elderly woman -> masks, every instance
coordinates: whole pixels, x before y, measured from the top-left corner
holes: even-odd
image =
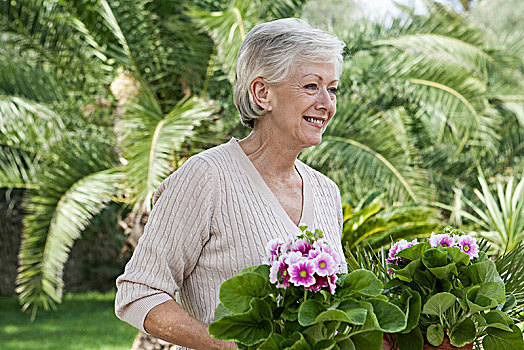
[[[297,157],[302,150],[320,144],[324,130],[335,113],[337,84],[342,68],[342,54],[344,42],[297,19],[283,19],[258,25],[248,33],[239,52],[234,99],[243,123],[253,128],[252,132],[243,140],[232,139],[227,143],[193,156],[163,182],[154,196],[154,207],[134,255],[117,281],[116,314],[123,320],[148,333],[184,348],[199,349],[237,349],[234,343],[215,340],[209,336],[207,326],[213,319],[221,283],[246,267],[263,263],[267,241],[277,238],[286,239],[300,232],[299,226],[322,230],[330,244],[343,257],[341,244],[342,212],[338,188],[331,180],[299,161]]]

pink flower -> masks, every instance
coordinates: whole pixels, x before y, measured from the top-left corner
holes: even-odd
[[[309,287],[315,283],[315,277],[313,276],[315,269],[314,264],[310,261],[305,259],[294,264],[289,267],[288,270],[291,282],[296,286],[300,286]]]
[[[400,258],[395,256],[399,253],[399,252],[419,243],[416,238],[410,242],[406,241],[405,239],[401,239],[401,240],[394,244],[391,248],[389,252],[388,258],[386,260],[388,263],[392,263],[397,264]]]
[[[332,274],[336,272],[336,265],[334,260],[330,254],[322,252],[316,257],[312,260],[313,263],[315,268],[315,272],[320,276],[327,276]]]
[[[310,290],[315,292],[319,291],[322,287],[327,287],[328,285],[328,277],[326,276],[318,276],[314,279],[316,280],[314,284],[308,287],[305,287],[306,290]]]
[[[309,252],[313,247],[307,240],[303,239],[299,239],[291,245],[291,250],[294,251],[298,251],[302,253],[303,255],[307,256]]]
[[[330,290],[330,293],[333,294],[335,293],[336,285],[335,281],[336,282],[338,278],[338,276],[334,274],[328,277],[328,282]]]
[[[269,242],[268,243],[266,247],[266,253],[268,257],[269,263],[270,263],[278,259],[279,253],[279,248],[283,245],[283,241],[279,239],[274,239]]]
[[[438,234],[432,233],[429,242],[432,248],[436,248],[439,244],[444,247],[449,247],[454,245],[454,241],[452,237],[447,234]]]
[[[479,247],[476,243],[476,241],[473,237],[467,236],[460,236],[458,240],[458,243],[461,250],[462,251],[470,256],[470,260],[472,258],[478,258]]]
[[[281,288],[288,287],[290,278],[288,271],[289,266],[286,262],[284,257],[280,257],[280,258],[272,263],[270,269],[270,276],[269,274],[270,283],[276,284],[276,288]]]

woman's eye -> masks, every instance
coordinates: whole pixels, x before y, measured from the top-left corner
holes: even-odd
[[[329,88],[329,92],[332,94],[336,94],[337,92],[337,88],[335,87],[331,88]]]
[[[306,89],[311,90],[315,90],[317,89],[317,85],[315,84],[308,84],[303,87]]]

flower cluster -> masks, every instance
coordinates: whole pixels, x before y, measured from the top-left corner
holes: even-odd
[[[284,288],[289,287],[291,283],[295,286],[302,286],[307,290],[314,291],[318,291],[323,287],[329,287],[331,293],[334,294],[336,286],[335,284],[340,267],[341,260],[337,253],[328,245],[321,232],[317,230],[314,234],[308,231],[286,242],[278,239],[270,241],[267,246],[268,260],[270,267],[270,282],[276,284],[277,288]]]
[[[470,259],[474,258],[478,258],[479,247],[475,238],[467,235],[460,235],[454,234],[455,230],[446,229],[446,233],[438,234],[432,233],[429,239],[429,243],[432,249],[439,246],[446,247],[457,247],[461,249],[461,251],[469,255]],[[393,245],[390,249],[387,260],[386,258],[387,263],[392,263],[399,266],[401,262],[406,262],[404,258],[396,256],[398,253],[403,250],[419,244],[417,238],[410,242],[403,239]],[[388,267],[388,273],[393,273]]]

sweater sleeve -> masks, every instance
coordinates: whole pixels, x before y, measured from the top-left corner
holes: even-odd
[[[118,317],[144,332],[143,323],[148,312],[156,306],[173,298],[176,292],[182,288],[185,279],[193,270],[197,263],[203,247],[209,238],[211,221],[215,206],[218,179],[206,161],[196,156],[191,158],[178,170],[172,174],[160,185],[154,196],[154,205],[143,233],[132,257],[126,266],[124,273],[117,280],[117,293],[115,303],[115,310]]]

